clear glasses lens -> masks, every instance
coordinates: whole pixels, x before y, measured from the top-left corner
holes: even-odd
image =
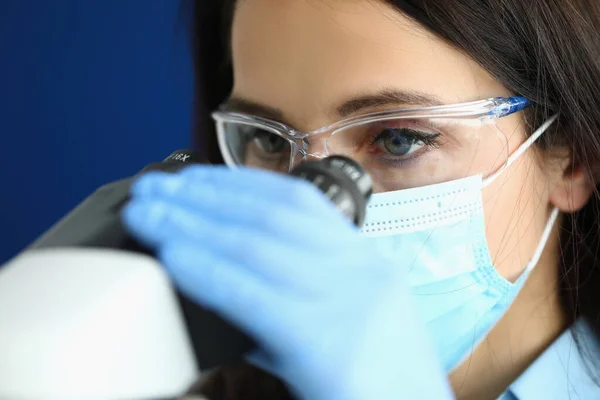
[[[376,193],[417,187],[440,183],[480,174],[486,177],[507,163],[509,152],[508,139],[493,121],[484,121],[477,119],[401,119],[397,118],[353,126],[335,132],[326,140],[330,153],[345,155],[357,161],[370,172]]]
[[[374,191],[380,192],[419,187],[479,174],[488,176],[506,164],[509,153],[508,140],[494,121],[484,121],[477,119],[417,118],[393,118],[354,125],[337,130],[308,137],[308,154],[322,154],[325,148],[329,155],[337,154],[347,156],[359,162],[370,174],[374,183]],[[268,127],[237,122],[231,123],[220,123],[220,133],[231,158],[235,164],[261,168],[286,173],[298,160],[291,161],[295,146],[292,141]]]
[[[264,169],[280,172],[288,172],[290,165],[290,159],[292,155],[292,143],[275,131],[268,128],[244,123],[232,122],[222,122],[219,127],[223,136],[226,149],[221,149],[228,152],[233,161],[237,165],[242,165]]]

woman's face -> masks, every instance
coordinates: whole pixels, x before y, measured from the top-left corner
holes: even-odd
[[[416,93],[437,99],[446,105],[500,96],[510,96],[506,89],[475,62],[428,32],[423,28],[384,2],[362,0],[242,0],[237,3],[233,26],[232,43],[234,82],[232,98],[241,99],[245,112],[283,122],[300,131],[309,132],[350,116],[410,106],[416,107],[426,105],[414,100],[408,105],[403,94]],[[514,279],[523,269],[532,255],[547,221],[549,204],[548,175],[543,173],[543,162],[530,149],[498,179],[484,190],[487,237],[492,257],[499,272],[508,279]],[[441,177],[446,181],[492,170],[499,155],[513,152],[527,137],[518,113],[498,120],[495,127],[480,129],[468,128],[459,141],[448,139],[409,165],[388,167],[405,168],[406,176]]]

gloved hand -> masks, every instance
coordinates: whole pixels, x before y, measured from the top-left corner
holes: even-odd
[[[132,234],[155,249],[177,286],[200,304],[217,312],[254,338],[262,350],[252,358],[255,363],[284,380],[301,400],[416,399],[452,399],[445,375],[438,364],[424,327],[415,314],[405,276],[406,271],[389,261],[311,184],[288,176],[250,169],[230,170],[222,167],[192,166],[176,174],[150,173],[140,178],[132,188],[132,201],[124,212],[124,222]]]

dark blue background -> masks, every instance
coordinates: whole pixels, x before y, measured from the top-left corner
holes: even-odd
[[[175,149],[188,147],[190,143],[190,123],[193,82],[188,43],[188,11],[176,0],[0,0],[0,264],[29,243],[100,185],[136,172],[147,163],[162,159]]]

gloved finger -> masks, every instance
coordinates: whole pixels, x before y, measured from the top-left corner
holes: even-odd
[[[272,205],[277,204],[289,207],[297,211],[304,210],[314,213],[331,212],[335,208],[316,187],[308,182],[286,175],[277,174],[272,172],[249,168],[229,169],[206,166],[191,166],[175,174],[168,175],[148,174],[140,178],[132,187],[132,195],[160,194],[185,199],[191,204],[207,204],[219,206],[215,212],[225,212],[225,210],[240,209],[245,210],[249,207],[261,204],[266,205]]]
[[[173,194],[158,193],[155,197],[184,206],[210,216],[215,220],[249,226],[266,231],[274,235],[288,237],[295,240],[300,240],[307,235],[301,227],[307,227],[312,230],[326,222],[329,230],[340,229],[351,230],[355,229],[351,222],[331,204],[317,205],[312,209],[303,209],[294,208],[292,204],[287,204],[262,196],[251,195],[226,188],[219,191],[219,197],[207,196],[198,188],[193,185],[181,186],[180,192]],[[315,240],[314,245],[324,242]],[[328,215],[324,217],[325,207]],[[322,206],[321,212],[317,209]]]
[[[181,225],[180,230],[184,230],[187,235],[200,235],[199,239],[204,239],[207,229],[211,229],[210,234],[214,233],[212,229],[230,225],[234,231],[239,229],[266,234],[288,243],[301,243],[305,250],[330,250],[337,247],[348,247],[353,240],[359,240],[359,233],[343,215],[336,215],[341,226],[335,226],[334,217],[323,221],[320,215],[301,214],[291,209],[257,202],[256,208],[232,207],[231,214],[218,212],[219,206],[206,207],[202,205],[193,205],[184,199],[176,198],[164,198],[155,194],[154,196],[140,196],[131,200],[122,212],[124,222],[148,244],[153,246],[152,238],[145,237],[153,231],[165,237],[171,232],[160,230],[160,224],[169,222],[173,225]]]
[[[173,241],[184,240],[195,243],[196,248],[207,248],[233,263],[243,265],[271,281],[283,285],[299,294],[312,294],[315,289],[322,288],[327,281],[333,279],[339,281],[344,272],[339,266],[340,251],[332,248],[320,253],[306,243],[312,241],[314,237],[305,238],[301,247],[278,236],[271,236],[251,228],[230,225],[216,221],[175,205],[153,200],[135,200],[126,207],[123,213],[123,219],[130,232],[147,245],[154,247]],[[325,244],[319,244],[325,249]],[[301,234],[306,235],[306,230]]]
[[[159,257],[177,286],[189,297],[202,306],[217,313],[253,337],[262,345],[270,349],[283,346],[286,338],[281,333],[288,331],[281,327],[286,325],[287,315],[293,315],[294,311],[287,293],[270,284],[246,268],[235,265],[205,249],[198,249],[194,243],[180,241],[171,243],[160,249]]]
[[[171,214],[169,210],[169,206],[166,202],[149,201],[145,200],[132,200],[125,206],[121,213],[121,220],[128,232],[135,236],[137,240],[150,247],[155,248],[161,243],[165,241],[169,233],[163,230],[164,220]]]
[[[245,191],[264,192],[265,188],[268,190],[273,189],[277,190],[278,188],[291,190],[299,180],[293,176],[263,169],[246,167],[242,167],[234,169],[223,167],[214,167],[203,165],[195,165],[181,170],[178,174],[188,182],[194,182],[211,186],[224,187],[228,186],[235,187]]]
[[[185,184],[194,183],[199,186],[204,186],[211,189],[214,185],[223,186],[233,186],[246,191],[250,190],[255,191],[257,188],[274,186],[272,184],[286,185],[290,184],[291,177],[264,170],[252,168],[239,168],[233,169],[223,166],[195,165],[191,165],[174,174],[169,174],[152,172],[146,173],[139,178],[132,186],[132,192],[135,194],[142,194],[155,193],[156,188],[164,189],[152,183],[169,176],[174,184]]]

